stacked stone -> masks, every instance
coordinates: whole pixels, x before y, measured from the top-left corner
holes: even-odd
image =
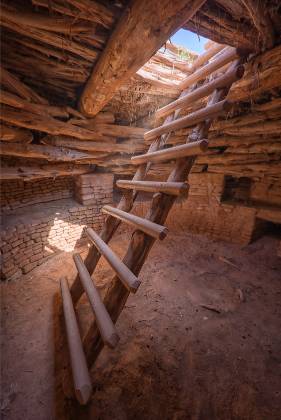
[[[255,228],[256,220],[256,209],[247,207],[242,204],[229,203],[223,203],[222,198],[224,190],[224,175],[203,173],[197,174],[195,173],[190,175],[188,180],[190,187],[188,198],[184,200],[179,199],[176,203],[168,217],[166,224],[172,231],[188,231],[198,234],[206,234],[213,238],[241,244],[248,244],[252,239]],[[141,216],[145,215],[148,209],[149,203],[145,202],[138,202],[134,209],[134,213]]]
[[[73,183],[73,178],[69,177],[59,177],[55,179],[51,178],[25,182],[21,180],[5,180],[1,181],[1,212],[7,214],[12,210],[34,204],[72,197],[74,188]]]
[[[84,205],[89,205],[95,203],[99,204],[100,203],[104,204],[108,204],[112,202],[113,187],[113,174],[85,174],[77,177],[75,181],[75,200]]]
[[[27,273],[45,261],[49,257],[59,252],[64,251],[70,252],[85,242],[84,226],[92,227],[94,230],[99,231],[103,225],[104,217],[100,212],[100,206],[95,205],[86,207],[79,206],[70,208],[59,215],[48,216],[34,222],[28,222],[15,226],[8,227],[2,230],[0,247],[1,253],[1,279],[11,279]]]

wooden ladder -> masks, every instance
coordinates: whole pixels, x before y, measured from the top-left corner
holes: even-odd
[[[62,299],[75,393],[80,404],[86,404],[91,396],[92,390],[88,367],[93,365],[104,345],[114,348],[118,342],[119,338],[115,325],[130,293],[136,293],[140,284],[137,277],[156,239],[164,240],[168,232],[164,223],[177,197],[188,192],[187,177],[191,170],[197,155],[205,153],[208,147],[208,131],[213,120],[229,111],[232,105],[226,98],[232,84],[243,76],[244,69],[241,63],[246,54],[237,49],[216,44],[194,62],[191,74],[179,84],[182,92],[179,98],[156,112],[157,117],[166,117],[164,124],[145,133],[145,140],[152,141],[148,153],[138,156],[132,157],[132,163],[138,167],[132,181],[118,180],[117,186],[123,189],[124,193],[117,208],[106,206],[101,210],[108,215],[103,228],[99,235],[90,228],[86,229],[87,236],[92,243],[84,262],[78,254],[74,254],[74,260],[78,273],[70,289],[66,279],[61,280]],[[107,245],[121,222],[132,224],[135,228],[123,262]],[[103,302],[91,278],[101,256],[104,256],[113,269],[115,274]],[[87,333],[81,340],[75,315],[75,306],[85,291],[95,317]],[[151,163],[175,159],[174,167],[166,182],[145,181]],[[153,193],[149,209],[144,219],[130,213],[139,190]],[[167,148],[164,147],[172,131],[195,126],[184,145]],[[193,102],[208,97],[206,106],[186,116],[178,117],[181,109],[185,108]]]

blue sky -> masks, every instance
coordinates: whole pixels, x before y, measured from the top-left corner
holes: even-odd
[[[183,46],[195,52],[200,53],[204,52],[204,45],[208,40],[205,38],[201,36],[199,37],[198,35],[191,32],[187,30],[181,29],[175,33],[171,38],[171,41],[175,43],[176,44]]]

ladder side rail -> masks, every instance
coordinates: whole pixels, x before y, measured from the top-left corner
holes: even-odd
[[[108,216],[100,233],[101,239],[106,243],[108,243],[117,229],[121,221],[112,216]],[[88,253],[84,261],[85,265],[91,276],[94,271],[97,264],[101,256],[98,250],[93,245],[88,249]],[[117,207],[120,210],[130,212],[137,197],[138,191],[133,190],[131,191],[127,191],[122,197]],[[70,290],[73,302],[75,306],[84,292],[84,290],[79,277],[77,274]],[[150,146],[148,152],[153,152],[162,149],[169,138],[171,133],[164,134],[153,141]],[[139,181],[144,180],[151,166],[151,162],[139,166],[132,180],[135,181]],[[173,113],[166,117],[164,124],[173,121],[179,114],[180,108]],[[183,91],[179,97],[183,96],[193,89],[193,86]]]
[[[150,237],[144,233],[136,230],[133,234],[125,256],[123,261],[134,274],[138,275],[155,240],[155,238]],[[129,295],[128,291],[119,280],[115,275],[105,297],[104,302],[113,322],[116,322],[126,302]],[[167,217],[177,197],[161,193],[154,194],[151,207],[146,216],[147,219],[159,224],[164,224]],[[90,326],[83,340],[83,345],[85,350],[87,361],[91,367],[94,363],[103,347],[103,343],[101,339],[96,325],[94,320]],[[168,178],[167,182],[184,182],[192,168],[195,157],[179,158],[175,167]],[[188,137],[187,142],[195,141],[206,136],[212,121],[208,120],[202,123],[198,126],[195,134],[193,133]],[[231,86],[224,89],[215,91],[212,95],[210,103],[215,103],[225,98]]]

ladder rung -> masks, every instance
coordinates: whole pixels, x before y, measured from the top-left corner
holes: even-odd
[[[119,337],[115,327],[111,319],[95,285],[92,280],[90,275],[79,254],[74,254],[73,257],[81,282],[86,293],[90,303],[95,316],[96,322],[102,338],[103,342],[110,347],[113,348],[116,346],[119,340]]]
[[[141,191],[145,191],[155,193],[159,192],[177,196],[188,193],[189,186],[187,183],[179,182],[168,182],[146,181],[136,181],[118,180],[116,183],[117,187],[127,189],[131,189]]]
[[[102,212],[108,214],[117,218],[129,224],[134,226],[138,229],[153,237],[157,239],[163,240],[167,236],[168,230],[166,227],[152,222],[151,221],[126,212],[107,205],[102,208]]]
[[[128,290],[134,293],[136,292],[140,284],[140,282],[136,276],[132,272],[119,258],[101,238],[96,233],[93,229],[89,228],[85,230],[89,238],[94,244],[100,253],[100,254],[104,256],[124,285]]]
[[[207,96],[212,93],[215,89],[219,89],[230,85],[241,78],[244,73],[244,67],[245,66],[241,65],[237,67],[228,71],[223,75],[201,87],[200,87],[184,96],[170,103],[164,107],[159,109],[155,114],[156,118],[161,118],[171,113],[180,108],[185,107],[198,100]]]
[[[60,281],[61,290],[63,305],[64,317],[65,321],[67,338],[70,356],[74,386],[76,397],[80,404],[85,404],[88,402],[92,392],[92,387],[89,373],[84,352],[74,309],[69,289],[68,283],[66,278],[62,278]]]
[[[212,119],[217,117],[226,111],[230,110],[232,106],[232,103],[226,100],[224,100],[211,105],[207,106],[192,113],[186,116],[177,119],[171,122],[165,124],[159,127],[153,129],[145,133],[144,136],[145,141],[149,141],[154,139],[163,134],[185,128],[193,126],[208,119]]]
[[[227,47],[220,55],[211,62],[207,64],[200,68],[181,82],[179,86],[181,90],[183,90],[195,83],[205,78],[220,68],[234,60],[238,58],[241,54],[239,50],[233,47]]]
[[[215,44],[202,54],[198,56],[198,58],[193,62],[191,67],[189,70],[192,72],[196,71],[197,69],[207,62],[218,53],[225,48],[225,45],[219,44]]]
[[[132,157],[131,160],[133,164],[138,165],[148,162],[157,162],[174,159],[201,154],[207,150],[208,146],[208,141],[204,139],[199,141],[194,142],[161,150],[154,152]]]

